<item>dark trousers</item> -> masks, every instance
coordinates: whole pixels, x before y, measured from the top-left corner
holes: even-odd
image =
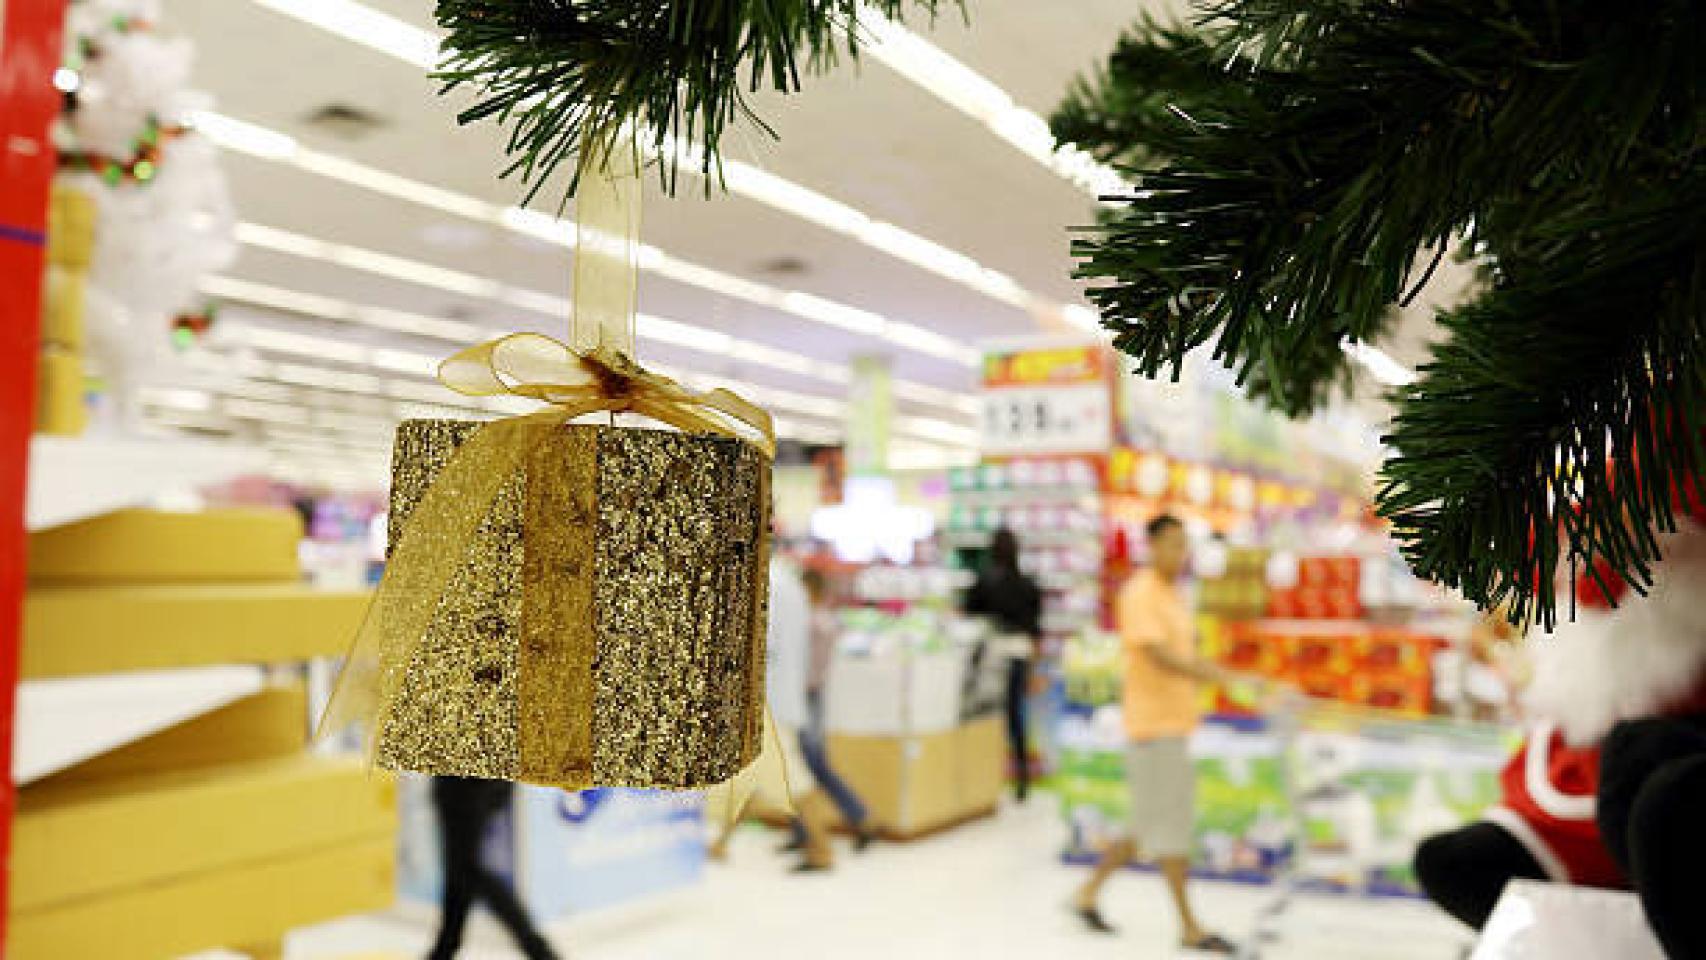
[[[817,783],[829,796],[848,825],[857,831],[865,829],[868,811],[862,800],[831,766],[828,756],[823,701],[820,691],[808,692],[808,723],[798,732],[802,757]],[[804,843],[804,828],[796,818],[792,824],[794,840]]]
[[[430,954],[431,960],[449,960],[460,947],[468,915],[476,899],[484,902],[530,958],[553,957],[508,882],[487,868],[481,860],[481,844],[488,824],[510,799],[513,786],[510,782],[456,777],[434,777],[431,791],[439,820],[444,883],[440,932]]]
[[[1502,827],[1491,823],[1482,822],[1430,837],[1420,844],[1414,858],[1414,868],[1418,881],[1428,897],[1454,918],[1477,930],[1484,926],[1508,882],[1515,879],[1545,880],[1546,876],[1541,866],[1518,840]]]
[[[1021,801],[1027,797],[1030,783],[1030,763],[1027,718],[1027,702],[1029,693],[1031,664],[1028,659],[1014,659],[1009,662],[1005,701],[1005,710],[1010,751],[1016,783],[1016,795]]]
[[[1658,717],[1626,722],[1615,728],[1603,743],[1597,817],[1606,847],[1625,872],[1639,896],[1649,924],[1670,958],[1706,958],[1706,911],[1701,893],[1706,863],[1706,714],[1681,717]]]

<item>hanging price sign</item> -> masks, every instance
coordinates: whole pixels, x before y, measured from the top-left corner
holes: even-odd
[[[1074,344],[1015,350],[993,351],[985,356],[982,405],[981,444],[983,455],[1103,452],[1110,448],[1113,434],[1109,373],[1112,367],[1102,346]]]

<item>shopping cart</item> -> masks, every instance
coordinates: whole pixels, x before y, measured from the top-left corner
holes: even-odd
[[[1450,736],[1450,725],[1428,720],[1401,720],[1386,712],[1333,701],[1292,695],[1282,698],[1269,715],[1268,729],[1275,743],[1278,780],[1286,800],[1290,852],[1279,860],[1267,895],[1238,954],[1243,960],[1259,960],[1267,949],[1281,942],[1298,901],[1307,894],[1330,891],[1345,895],[1365,895],[1380,848],[1372,821],[1359,830],[1356,816],[1346,817],[1345,811],[1366,802],[1349,778],[1358,770],[1355,745],[1370,727],[1405,728],[1410,737]],[[1330,844],[1311,837],[1310,824],[1326,814],[1352,825],[1345,836]]]

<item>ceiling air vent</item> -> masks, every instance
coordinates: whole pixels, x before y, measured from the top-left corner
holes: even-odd
[[[384,121],[375,113],[347,104],[333,102],[311,112],[306,119],[307,124],[331,136],[345,140],[358,140],[384,125]]]
[[[795,256],[784,255],[761,262],[757,268],[759,273],[777,277],[795,277],[808,273],[810,268],[807,262]]]

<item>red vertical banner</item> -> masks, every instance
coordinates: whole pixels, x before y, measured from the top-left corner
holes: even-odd
[[[14,719],[26,553],[24,507],[29,444],[34,418],[39,324],[49,192],[56,161],[49,133],[60,99],[52,80],[60,61],[64,0],[0,0],[0,863],[7,865],[0,872],[0,957],[4,947],[12,816],[15,805],[15,788],[11,778]]]

